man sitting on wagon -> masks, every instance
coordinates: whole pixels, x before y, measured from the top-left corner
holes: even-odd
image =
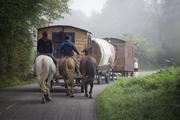
[[[48,36],[47,31],[43,31],[42,38],[38,40],[37,47],[38,55],[46,55],[50,56],[53,60],[56,66],[57,66],[57,62],[55,58],[52,53],[53,48],[52,43],[52,42],[49,38],[48,40]]]
[[[60,52],[62,57],[67,57],[68,56],[72,57],[75,63],[76,70],[78,75],[80,75],[79,68],[79,64],[77,59],[74,55],[74,51],[78,56],[79,54],[79,53],[73,42],[71,40],[69,35],[67,34],[65,34],[65,39],[61,44],[60,48]]]

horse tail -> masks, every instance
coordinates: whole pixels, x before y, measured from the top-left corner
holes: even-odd
[[[88,57],[86,62],[85,65],[86,65],[85,70],[86,71],[85,74],[86,75],[90,77],[94,77],[95,75],[95,68],[93,67],[95,67],[93,62],[91,58],[92,57]]]
[[[42,73],[41,74],[42,80],[46,80],[48,76],[48,72],[49,70],[47,62],[46,63],[45,58],[43,58],[42,61]]]
[[[73,80],[75,75],[74,71],[75,73],[75,69],[74,60],[71,58],[66,58],[65,61],[65,66],[66,76],[69,80]]]

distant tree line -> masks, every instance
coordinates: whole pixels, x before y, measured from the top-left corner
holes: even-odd
[[[33,34],[34,32],[37,28],[45,26],[51,23],[55,19],[62,17],[62,13],[68,12],[69,11],[68,6],[68,0],[1,0],[0,3],[0,76],[13,76],[22,77],[27,75],[30,71],[34,60],[33,55]]]
[[[107,0],[106,4],[103,9],[101,13],[92,12],[92,17],[88,18],[80,11],[72,11],[72,16],[66,16],[64,20],[59,22],[66,24],[72,24],[79,27],[88,29],[92,32],[94,37],[106,38],[107,37],[114,37],[126,40],[132,39],[138,43],[143,40],[141,46],[144,44],[145,46],[141,47],[137,47],[135,53],[140,60],[140,64],[149,65],[162,67],[163,66],[180,65],[180,53],[179,55],[180,47],[180,33],[179,35],[180,27],[180,12],[178,12],[180,9],[180,0]]]
[[[148,6],[148,14],[149,12],[151,16],[151,20],[150,20],[153,26],[154,30],[157,34],[157,41],[159,41],[156,50],[156,60],[159,65],[163,66],[180,65],[180,55],[179,53],[180,49],[179,44],[180,46],[180,36],[179,32],[180,28],[179,23],[180,25],[180,13],[178,12],[180,9],[180,1],[178,0],[149,0]]]

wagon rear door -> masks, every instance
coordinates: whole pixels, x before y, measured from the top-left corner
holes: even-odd
[[[55,58],[60,58],[61,56],[60,47],[61,43],[65,40],[64,39],[65,34],[68,34],[73,42],[75,43],[75,33],[73,32],[53,32],[52,35],[52,39],[54,50],[53,49],[53,54]]]

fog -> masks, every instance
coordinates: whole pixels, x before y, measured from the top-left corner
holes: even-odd
[[[54,24],[63,24],[70,25],[86,29],[93,33],[93,37],[100,37],[98,38],[111,37],[122,38],[123,34],[127,33],[132,34],[138,35],[144,37],[147,41],[149,48],[160,49],[162,51],[159,56],[173,61],[176,65],[180,63],[180,53],[179,55],[180,47],[180,39],[179,41],[180,35],[179,33],[180,29],[180,12],[178,12],[180,9],[180,0],[108,0],[105,5],[103,9],[101,14],[94,11],[91,17],[87,17],[80,11],[71,10],[70,14],[65,15],[64,19],[56,21]]]

